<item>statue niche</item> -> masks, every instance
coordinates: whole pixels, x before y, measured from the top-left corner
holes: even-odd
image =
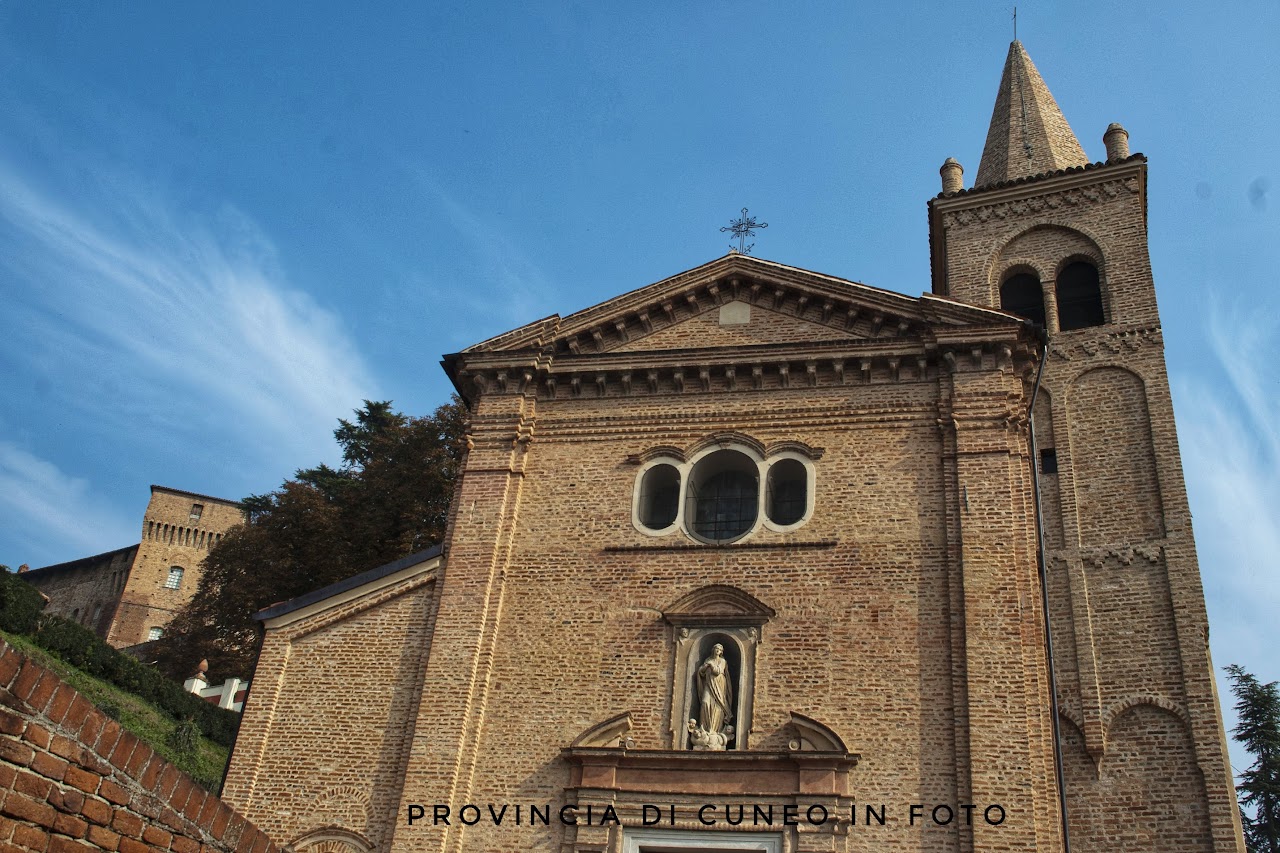
[[[670,717],[670,749],[705,751],[745,750],[750,748],[756,658],[763,627],[775,614],[773,610],[741,589],[719,584],[694,589],[663,609],[664,620],[672,627],[671,642],[673,648]]]
[[[737,677],[741,670],[740,659],[737,667],[733,666],[726,652],[726,640],[735,653],[736,645],[721,635],[707,634],[698,645],[705,648],[710,643],[710,650],[700,659],[693,677],[691,706],[697,709],[697,716],[689,719],[690,746],[694,750],[721,751],[733,747],[735,738],[735,697],[740,691],[737,687]]]

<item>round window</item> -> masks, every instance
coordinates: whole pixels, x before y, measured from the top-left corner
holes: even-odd
[[[725,449],[716,451],[702,458],[693,469],[686,495],[686,521],[692,534],[707,541],[720,542],[736,539],[751,530],[757,519],[759,500],[759,474],[757,465],[749,456],[738,451]]]

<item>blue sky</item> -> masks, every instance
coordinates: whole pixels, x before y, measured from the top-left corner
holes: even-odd
[[[379,12],[347,3],[65,4],[8,0],[0,12],[0,563],[44,565],[136,542],[151,482],[233,498],[271,489],[297,468],[339,458],[330,431],[365,398],[393,399],[404,412],[427,413],[449,396],[439,356],[551,312],[567,313],[723,255],[728,243],[719,230],[743,205],[771,225],[757,237],[756,255],[916,295],[929,289],[926,201],[939,190],[938,165],[954,155],[974,177],[1011,32],[1008,5],[989,3],[856,4],[701,3],[417,4]],[[1102,132],[1112,120],[1128,127],[1132,149],[1149,155],[1151,250],[1218,665],[1239,661],[1266,680],[1280,679],[1280,387],[1269,347],[1280,325],[1280,178],[1276,168],[1280,127],[1280,4],[1247,0],[1212,10],[1190,3],[1024,3],[1018,31],[1091,159],[1103,159]]]

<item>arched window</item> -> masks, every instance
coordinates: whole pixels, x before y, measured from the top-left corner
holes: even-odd
[[[642,477],[638,502],[638,521],[646,528],[653,531],[665,530],[674,523],[678,515],[680,492],[680,472],[674,465],[667,463],[659,463],[648,469]]]
[[[164,585],[166,589],[176,590],[181,587],[184,571],[182,567],[174,566],[170,568],[168,576]]]
[[[814,509],[815,472],[809,448],[796,442],[782,442],[767,455],[749,439],[739,442],[726,439],[707,443],[690,458],[675,448],[670,454],[653,452],[636,476],[633,487],[632,523],[637,531],[652,536],[665,536],[680,531],[694,540],[712,544],[735,542],[763,527],[776,532],[788,532],[806,523]]]
[[[1005,310],[1023,317],[1041,326],[1046,324],[1046,315],[1041,282],[1035,275],[1023,272],[1015,274],[1006,279],[1000,288],[1001,308]]]
[[[759,501],[759,472],[756,463],[743,452],[723,448],[704,457],[694,466],[687,491],[686,520],[690,533],[707,541],[720,542],[736,539],[751,530],[756,521]]]
[[[150,641],[155,641],[161,639],[163,635],[163,629],[159,627],[152,627],[148,629],[147,640]]]
[[[768,519],[775,525],[786,526],[797,523],[804,517],[808,507],[808,472],[804,464],[794,458],[784,458],[772,464],[768,470],[767,479],[766,511]]]
[[[1058,275],[1056,290],[1060,330],[1065,331],[1101,325],[1105,323],[1098,271],[1090,262],[1077,261],[1067,265]]]

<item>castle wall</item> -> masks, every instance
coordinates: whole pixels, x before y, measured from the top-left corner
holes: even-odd
[[[131,546],[107,553],[22,573],[21,578],[38,589],[50,599],[44,612],[77,622],[105,638],[114,616],[120,593],[124,589],[139,546]]]

